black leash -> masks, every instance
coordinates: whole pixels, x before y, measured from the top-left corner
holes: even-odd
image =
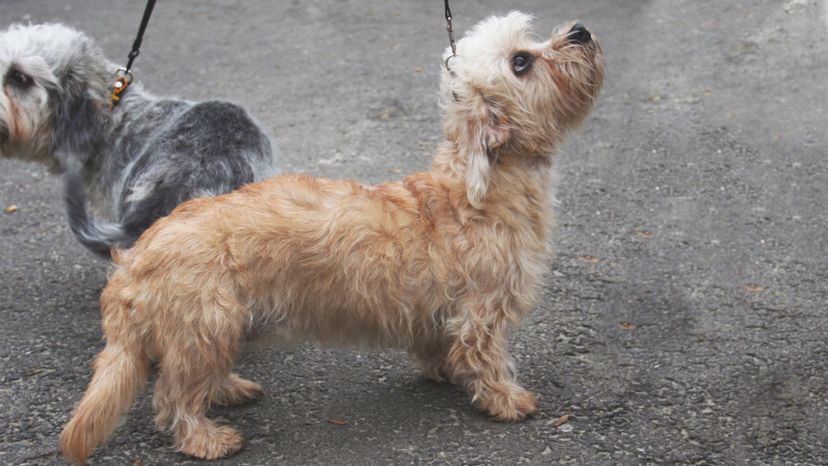
[[[449,40],[452,52],[452,54],[446,58],[444,64],[449,74],[453,79],[456,75],[452,70],[449,63],[451,59],[456,57],[456,46],[453,34],[452,16],[449,4],[449,0],[444,0],[445,12],[445,16],[447,23],[447,28]],[[458,95],[452,91],[452,95],[455,102],[459,101]]]
[[[449,38],[452,54],[446,58],[445,63],[446,68],[451,74],[451,70],[449,62],[452,58],[456,57],[456,46],[453,34],[452,17],[451,11],[449,5],[449,0],[444,0],[445,12],[445,18],[447,22],[447,30]]]
[[[128,55],[128,61],[126,67],[126,72],[130,71],[135,58],[139,55],[143,36],[147,26],[156,1],[157,0],[148,0],[139,29],[137,36],[133,44],[132,49]]]
[[[148,0],[144,12],[137,35],[131,50],[128,55],[128,61],[125,68],[120,68],[115,72],[111,95],[110,110],[119,103],[122,95],[131,83],[133,78],[131,69],[135,59],[140,53],[140,46],[151,15],[156,2],[156,0]]]
[[[447,29],[450,43],[452,51],[452,57],[456,55],[456,46],[455,41],[453,35],[452,16],[449,5],[449,0],[444,0],[445,10],[445,16],[447,23]]]

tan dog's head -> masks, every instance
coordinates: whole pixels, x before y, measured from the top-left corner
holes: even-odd
[[[518,12],[513,12],[503,17],[492,17],[479,23],[457,43],[457,56],[451,57],[451,49],[446,50],[447,68],[443,73],[441,84],[441,101],[445,112],[444,129],[449,140],[455,143],[466,160],[466,184],[469,201],[475,207],[481,207],[486,193],[491,165],[498,157],[509,155],[524,157],[548,157],[568,129],[577,126],[587,115],[602,85],[603,73],[601,50],[595,39],[580,23],[569,23],[559,27],[548,40],[542,41],[530,29],[532,17]]]

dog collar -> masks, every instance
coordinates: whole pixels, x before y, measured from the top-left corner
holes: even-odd
[[[114,79],[110,96],[110,110],[114,109],[120,101],[123,94],[124,94],[131,83],[133,78],[131,71],[121,68],[114,73],[113,78]]]

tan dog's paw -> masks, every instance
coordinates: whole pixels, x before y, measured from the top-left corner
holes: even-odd
[[[526,417],[538,411],[536,395],[516,385],[510,384],[498,384],[490,389],[484,398],[480,398],[476,401],[479,407],[500,421],[509,422],[514,422],[522,420]]]
[[[198,426],[192,429],[188,437],[179,441],[179,451],[191,456],[207,460],[211,460],[221,458],[232,454],[240,450],[243,444],[243,439],[239,432],[228,426],[220,426],[210,425],[208,426]]]
[[[234,406],[241,405],[254,400],[262,395],[262,388],[260,384],[251,381],[243,378],[232,372],[225,380],[222,385],[213,395],[210,400],[212,404],[220,406]]]

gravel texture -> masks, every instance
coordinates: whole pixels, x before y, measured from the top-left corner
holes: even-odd
[[[536,30],[544,36],[563,20],[579,19],[602,40],[607,62],[606,87],[592,116],[559,152],[559,224],[553,241],[557,252],[541,302],[512,340],[522,383],[540,395],[541,414],[521,424],[499,424],[478,413],[459,389],[419,378],[401,352],[356,353],[302,345],[296,348],[249,347],[239,360],[238,372],[265,385],[265,397],[252,405],[212,412],[241,429],[248,443],[238,455],[216,464],[737,464],[824,463],[828,457],[828,160],[828,21],[824,4],[811,0],[746,0],[741,2],[684,0],[551,2],[547,0],[452,2],[458,34],[489,14],[516,9],[537,14]],[[207,0],[158,3],[135,72],[152,92],[194,99],[225,98],[247,107],[277,139],[287,170],[378,183],[427,166],[440,133],[436,94],[441,52],[447,46],[441,1]],[[0,209],[15,204],[18,210],[0,218],[0,464],[60,464],[56,438],[89,378],[91,358],[102,346],[97,299],[108,269],[73,239],[62,212],[59,180],[36,165],[0,159]],[[17,21],[61,21],[88,32],[114,61],[126,59],[144,2],[4,0],[0,4],[0,28]],[[171,437],[153,428],[149,392],[145,390],[125,422],[91,460],[96,464],[188,464],[196,462],[173,451]]]

